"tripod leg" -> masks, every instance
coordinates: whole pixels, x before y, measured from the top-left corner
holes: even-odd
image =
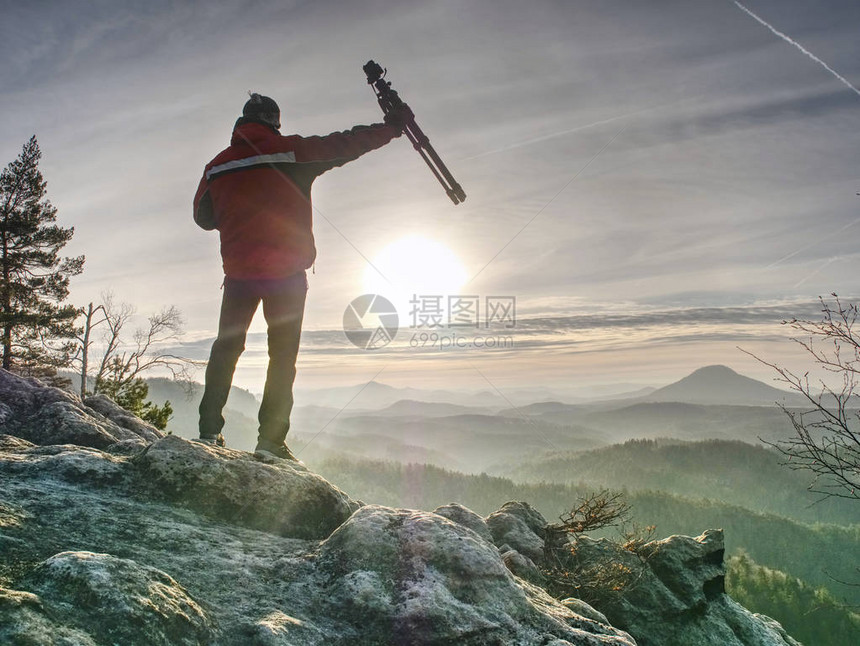
[[[419,153],[445,189],[449,197],[455,205],[465,200],[466,196],[462,188],[455,180],[430,143],[429,138],[425,135],[413,118],[406,126],[404,131],[413,146]]]
[[[437,167],[428,155],[423,145],[406,129],[405,133],[408,139],[412,142],[413,146],[428,166],[434,175],[441,184],[449,197],[455,205],[462,201],[455,192],[455,188],[450,185],[442,175]],[[459,190],[462,194],[462,189]]]

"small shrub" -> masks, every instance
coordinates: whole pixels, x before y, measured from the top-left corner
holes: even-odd
[[[623,494],[604,490],[581,497],[577,505],[560,517],[560,523],[548,525],[545,546],[545,566],[542,571],[546,579],[546,590],[556,598],[576,597],[588,603],[598,605],[622,594],[636,584],[644,570],[645,559],[640,549],[653,538],[656,527],[652,525],[643,528],[636,524],[627,527],[630,507],[623,499]],[[584,559],[578,549],[581,538],[588,532],[618,526],[622,528],[618,531],[622,539],[612,541],[601,559]],[[618,557],[621,552],[634,554],[638,559],[627,559],[630,563],[623,562]]]

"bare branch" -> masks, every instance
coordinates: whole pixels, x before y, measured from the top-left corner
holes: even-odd
[[[166,345],[178,341],[183,333],[183,320],[180,310],[174,306],[169,306],[148,317],[146,325],[135,330],[130,341],[124,341],[125,332],[129,322],[135,314],[135,308],[130,304],[116,301],[111,292],[102,292],[101,304],[96,307],[92,304],[80,310],[85,320],[78,341],[77,359],[81,364],[82,395],[86,392],[85,385],[88,374],[88,355],[93,342],[92,334],[95,327],[104,326],[100,344],[101,356],[95,375],[95,392],[99,392],[109,384],[111,392],[120,392],[130,387],[147,372],[157,369],[167,372],[188,391],[192,376],[191,368],[203,363],[160,350]]]
[[[807,406],[794,408],[779,405],[792,423],[795,434],[786,440],[774,442],[762,441],[776,449],[784,459],[782,463],[792,469],[809,471],[813,477],[808,489],[825,496],[860,499],[860,414],[857,409],[860,404],[857,389],[860,372],[860,332],[856,328],[859,312],[857,304],[844,304],[834,292],[832,303],[820,297],[823,318],[819,321],[793,319],[782,323],[803,334],[791,339],[812,358],[815,369],[837,378],[839,386],[833,386],[834,380],[819,379],[816,386],[811,385],[808,371],[801,376],[743,350],[758,361],[774,370],[777,379],[802,396]]]
[[[559,518],[562,523],[550,525],[549,529],[559,532],[576,535],[603,528],[619,525],[626,521],[629,515],[630,507],[623,499],[623,493],[612,493],[604,490],[599,492],[590,494],[579,499],[579,504],[568,512]]]

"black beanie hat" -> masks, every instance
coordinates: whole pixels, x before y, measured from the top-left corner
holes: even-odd
[[[245,104],[243,108],[243,117],[250,119],[261,121],[277,129],[280,127],[280,110],[278,105],[272,98],[255,93],[251,93],[250,98]]]

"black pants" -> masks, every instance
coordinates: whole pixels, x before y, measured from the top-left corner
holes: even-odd
[[[217,338],[213,344],[205,375],[205,391],[199,407],[200,419],[199,426],[200,436],[213,436],[219,434],[225,424],[222,411],[228,397],[236,364],[245,346],[246,335],[254,314],[261,301],[268,328],[268,346],[269,362],[262,403],[259,412],[259,438],[279,444],[284,441],[290,426],[289,419],[293,404],[293,392],[304,307],[308,285],[304,271],[284,279],[244,281],[226,279],[225,283]]]

